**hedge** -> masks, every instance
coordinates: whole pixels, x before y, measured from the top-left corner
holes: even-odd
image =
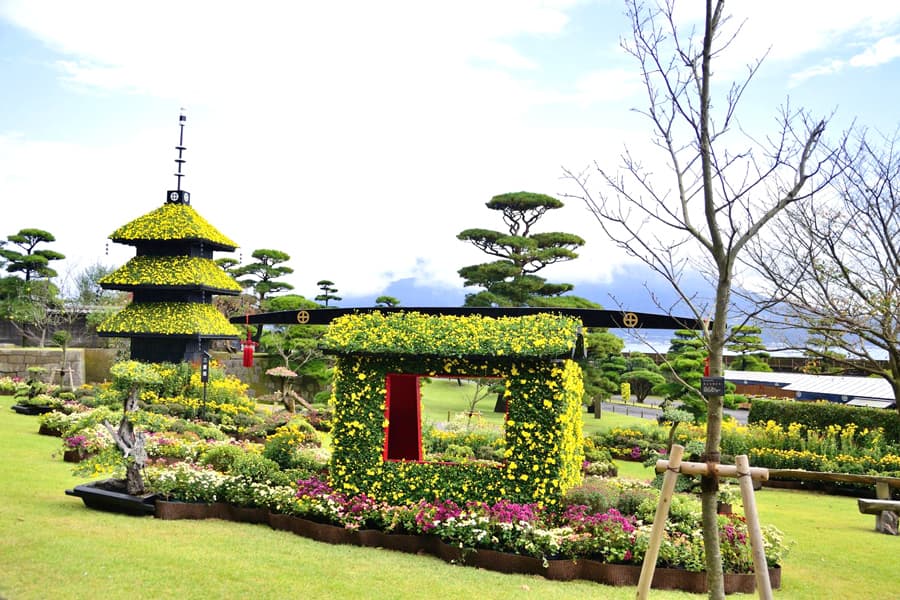
[[[883,428],[885,440],[896,443],[900,442],[900,414],[894,410],[849,406],[827,401],[805,402],[786,400],[754,399],[748,417],[748,423],[773,421],[786,428],[792,423],[798,423],[814,429],[825,430],[830,425],[839,425],[844,426],[854,422],[860,429]]]

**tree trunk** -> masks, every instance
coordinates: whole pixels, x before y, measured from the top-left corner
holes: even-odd
[[[144,493],[145,489],[142,473],[147,457],[144,445],[144,438],[143,433],[135,434],[133,425],[129,418],[131,412],[137,411],[139,390],[134,387],[125,399],[123,405],[123,414],[118,429],[113,429],[109,422],[104,421],[104,425],[123,454],[123,459],[126,464],[126,475],[125,480],[127,493],[131,495],[139,495]]]
[[[709,597],[714,599],[721,600],[725,598],[722,560],[719,539],[717,502],[718,496],[718,478],[714,475],[701,477],[701,498],[703,533]],[[727,330],[727,311],[730,300],[731,269],[727,259],[720,262],[714,316],[712,330],[708,332],[710,377],[723,377],[723,353]],[[723,417],[723,396],[708,396],[707,401],[707,423],[704,461],[711,464],[718,464],[720,460],[721,430]]]
[[[131,495],[140,495],[145,492],[145,488],[140,467],[133,463],[128,463],[126,470],[126,492]]]
[[[900,413],[900,352],[897,352],[896,346],[893,350],[888,352],[888,363],[891,375],[890,381],[896,403],[896,410]]]

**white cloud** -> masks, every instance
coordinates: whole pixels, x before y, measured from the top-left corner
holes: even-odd
[[[804,68],[792,78],[795,82],[811,76],[839,71],[849,58],[836,58],[837,53],[853,54],[860,44],[871,45],[891,31],[895,33],[900,22],[900,3],[880,0],[859,0],[850,4],[842,0],[756,0],[740,2],[726,3],[726,13],[731,15],[729,23],[723,31],[722,42],[740,27],[740,34],[729,43],[728,51],[715,62],[718,74],[736,78],[746,73],[746,66],[766,55],[766,64],[804,61],[819,53],[826,52],[834,57],[822,64]],[[702,34],[703,4],[698,2],[677,3],[676,21],[682,26],[697,25],[697,31]]]
[[[830,60],[823,64],[810,67],[796,73],[793,73],[790,77],[790,85],[795,86],[811,78],[821,76],[826,76],[838,73],[846,67],[847,62],[842,60]]]
[[[833,59],[819,65],[813,66],[791,75],[791,85],[797,85],[813,77],[834,75],[848,68],[867,68],[876,67],[890,62],[900,57],[900,34],[879,39],[873,44],[846,60],[839,60]]]
[[[880,39],[874,44],[866,49],[862,52],[852,57],[848,62],[850,66],[857,67],[875,67],[892,61],[900,56],[900,35],[895,35]]]

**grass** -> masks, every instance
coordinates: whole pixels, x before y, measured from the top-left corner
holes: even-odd
[[[448,420],[448,416],[467,411],[466,397],[471,397],[474,386],[464,381],[461,387],[456,379],[434,378],[429,383],[421,385],[424,417],[431,422]],[[593,414],[585,411],[583,417],[585,435],[618,427],[623,427],[634,424],[652,424],[652,421],[609,411],[604,412],[601,419],[595,419]],[[493,412],[496,395],[490,394],[476,405],[476,410],[486,422],[502,426],[505,414]]]
[[[58,439],[37,435],[37,418],[18,415],[9,410],[11,399],[0,397],[0,565],[0,597],[10,600],[88,598],[175,597],[188,599],[232,597],[275,598],[279,597],[404,599],[408,598],[559,599],[593,597],[617,599],[634,598],[635,588],[617,588],[585,582],[551,582],[535,576],[506,575],[447,564],[436,558],[373,549],[322,544],[264,526],[217,521],[166,521],[145,517],[131,517],[87,510],[79,499],[63,495],[65,489],[81,483],[55,453],[61,445]],[[757,496],[762,522],[775,524],[797,543],[783,569],[783,589],[775,597],[796,599],[897,597],[897,575],[892,559],[898,539],[873,532],[873,517],[859,514],[854,499],[764,488]],[[619,463],[622,476],[649,477],[650,471],[635,463]],[[665,600],[703,597],[684,593],[654,591],[651,597]]]

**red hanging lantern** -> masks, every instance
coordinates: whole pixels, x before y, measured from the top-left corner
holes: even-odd
[[[253,367],[253,361],[254,349],[257,343],[252,340],[249,325],[249,315],[247,315],[247,319],[246,340],[242,341],[241,345],[243,354],[243,361],[242,363],[244,367]]]

